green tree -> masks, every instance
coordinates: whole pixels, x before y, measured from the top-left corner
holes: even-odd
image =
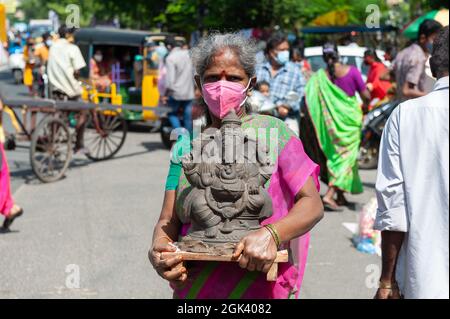
[[[68,4],[78,4],[80,8],[82,26],[88,25],[93,21],[109,21],[118,16],[122,27],[142,29],[150,29],[161,26],[164,30],[187,34],[195,30],[202,29],[234,30],[243,28],[258,27],[273,27],[277,25],[284,29],[293,29],[306,25],[316,17],[327,12],[338,9],[347,9],[349,13],[349,23],[356,24],[363,24],[367,14],[365,10],[368,4],[377,4],[385,12],[385,1],[379,0],[316,0],[312,1],[296,0],[161,0],[100,0],[23,0],[22,8],[28,18],[46,18],[48,10],[52,9],[60,15],[61,20],[64,20],[67,14],[65,10]]]
[[[81,25],[87,25],[91,20],[94,13],[102,6],[101,2],[93,0],[81,0],[83,1],[67,0],[50,1],[42,0],[26,0],[22,2],[20,9],[21,8],[23,10],[28,20],[29,19],[43,19],[48,18],[48,14],[49,10],[55,11],[59,16],[61,20],[64,20],[70,12],[66,12],[66,7],[71,4],[77,4],[80,8],[80,21]]]

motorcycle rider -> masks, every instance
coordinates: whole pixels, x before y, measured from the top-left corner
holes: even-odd
[[[46,97],[45,86],[45,82],[44,78],[46,75],[46,68],[49,54],[50,46],[52,42],[50,33],[47,32],[42,35],[42,40],[40,44],[36,46],[35,56],[38,60],[37,64],[38,86],[38,95],[41,97]]]
[[[75,101],[79,99],[82,93],[82,89],[77,79],[80,70],[86,66],[86,63],[79,48],[74,44],[70,42],[73,38],[74,28],[69,28],[63,24],[58,31],[60,37],[50,48],[47,71],[50,84],[52,88],[52,95],[55,99]],[[84,147],[83,143],[84,125],[86,121],[86,111],[79,111],[79,118],[76,127],[77,138],[76,139],[75,152],[88,152]]]

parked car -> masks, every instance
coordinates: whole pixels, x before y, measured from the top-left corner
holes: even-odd
[[[360,71],[365,81],[367,79],[368,67],[363,63],[364,53],[367,49],[366,47],[352,46],[338,46],[338,51],[340,55],[342,63],[356,66]],[[308,61],[311,66],[313,72],[315,72],[321,68],[326,68],[326,65],[323,59],[323,52],[321,46],[317,46],[315,47],[309,47],[305,48],[304,53],[305,57]],[[385,65],[389,66],[387,62],[384,59],[384,51],[380,50],[376,50],[377,54],[380,59]]]

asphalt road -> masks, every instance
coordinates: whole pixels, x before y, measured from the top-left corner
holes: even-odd
[[[55,183],[43,185],[33,176],[29,168],[27,143],[22,143],[18,149],[6,152],[12,172],[12,181],[15,199],[25,210],[24,216],[17,220],[9,233],[0,233],[0,298],[171,298],[171,293],[168,284],[157,276],[146,258],[154,225],[159,215],[164,192],[163,187],[168,168],[169,152],[163,148],[158,134],[133,132],[129,134],[122,150],[110,161],[93,163],[80,156],[76,156],[65,179]],[[380,262],[380,257],[359,252],[351,244],[351,233],[341,223],[356,223],[359,208],[373,196],[376,171],[361,171],[366,191],[362,195],[348,197],[356,206],[342,213],[326,213],[325,218],[313,229],[309,257],[300,298],[372,298],[376,291],[368,286]],[[24,88],[19,86],[12,89],[0,74],[0,90],[7,89],[15,94],[21,94]]]

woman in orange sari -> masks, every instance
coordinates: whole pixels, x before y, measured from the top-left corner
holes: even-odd
[[[33,72],[34,74],[34,69],[36,65],[35,46],[35,40],[30,37],[27,41],[23,51],[23,57],[25,61],[25,65],[23,81],[24,85],[28,87],[29,93],[33,96],[37,94],[37,93],[33,86],[35,78]]]

